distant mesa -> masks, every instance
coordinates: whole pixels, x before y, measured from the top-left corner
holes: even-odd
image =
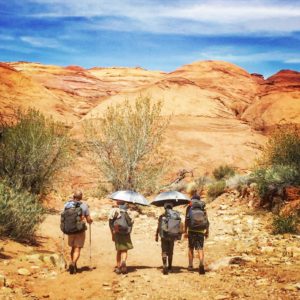
[[[68,70],[79,71],[85,71],[85,69],[79,66],[73,65],[71,65],[64,68]]]

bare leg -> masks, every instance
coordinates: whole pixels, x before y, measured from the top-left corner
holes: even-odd
[[[71,250],[70,254],[71,260],[72,263],[73,261],[74,251],[74,247],[72,247]]]
[[[75,265],[76,265],[78,260],[80,256],[81,248],[77,247],[75,247],[73,253],[72,263]]]
[[[116,257],[117,265],[118,269],[121,265],[121,251],[117,251]]]
[[[199,249],[201,250],[198,250],[199,255],[200,265],[204,265],[204,253],[203,249]]]
[[[121,271],[123,274],[127,274],[127,268],[126,264],[127,258],[127,250],[123,251],[121,251]]]
[[[127,249],[126,251],[121,251],[121,261],[126,263],[128,255]]]
[[[193,265],[194,252],[192,248],[189,248],[188,254],[189,262],[189,266],[192,267]]]

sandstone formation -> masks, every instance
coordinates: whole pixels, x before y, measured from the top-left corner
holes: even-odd
[[[300,124],[300,72],[283,70],[265,80],[261,74],[250,74],[238,66],[223,61],[202,61],[183,66],[172,72],[148,71],[139,67],[131,68],[114,67],[108,68],[98,67],[87,69],[77,66],[63,67],[23,62],[0,64],[0,87],[1,97],[0,101],[1,111],[5,113],[11,107],[35,107],[44,113],[75,127],[73,134],[77,132],[83,121],[103,113],[108,106],[120,103],[126,99],[132,101],[140,95],[163,101],[163,115],[172,117],[165,144],[168,151],[172,152],[174,157],[173,169],[196,167],[202,172],[224,163],[232,164],[244,170],[250,167],[265,141],[265,136],[260,132],[280,124]]]

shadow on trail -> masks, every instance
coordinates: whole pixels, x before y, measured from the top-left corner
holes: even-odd
[[[129,273],[133,273],[139,270],[152,269],[159,271],[157,272],[162,272],[162,265],[161,267],[153,266],[127,266],[127,272]],[[185,271],[186,269],[186,268],[178,266],[175,266],[171,269],[173,270],[169,273],[181,273]]]
[[[175,273],[173,274],[182,273],[187,270],[186,269],[186,268],[179,266],[173,266],[172,269],[173,270],[169,272],[170,274]],[[157,268],[156,269],[161,271],[161,273],[163,269],[162,266]]]
[[[84,267],[81,267],[77,269],[77,273],[90,272],[96,269],[96,267],[90,268],[92,267],[86,266],[82,266]]]
[[[130,273],[135,272],[139,270],[148,269],[156,269],[156,267],[146,266],[127,266],[127,272]]]

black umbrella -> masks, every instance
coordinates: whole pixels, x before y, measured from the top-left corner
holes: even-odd
[[[190,199],[188,197],[181,193],[177,191],[170,191],[166,192],[163,192],[156,196],[154,200],[150,203],[158,207],[163,207],[166,202],[171,202],[173,205],[174,206],[184,205],[189,203],[190,201]]]

